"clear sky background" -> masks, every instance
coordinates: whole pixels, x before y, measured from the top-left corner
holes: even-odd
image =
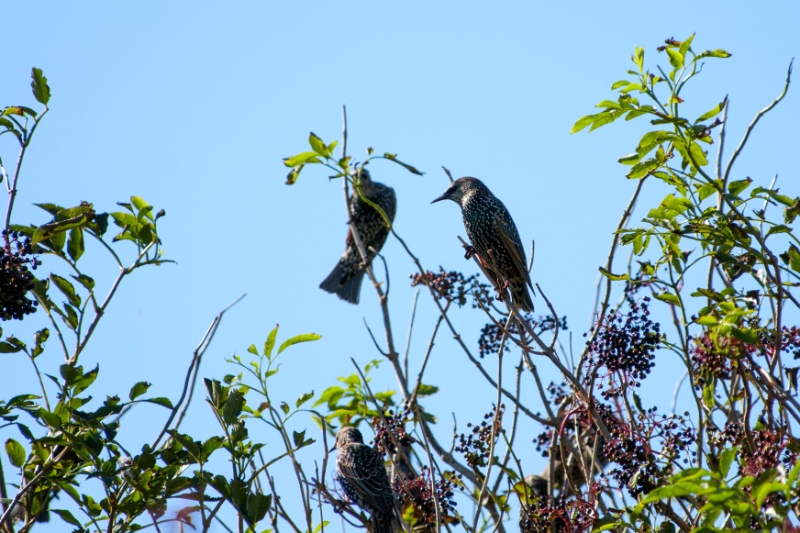
[[[605,260],[613,230],[635,186],[615,160],[634,148],[645,124],[619,123],[589,134],[568,135],[573,122],[610,96],[611,83],[625,76],[635,44],[645,46],[648,66],[668,61],[654,50],[668,37],[682,39],[697,31],[694,49],[725,48],[734,54],[729,60],[708,60],[702,75],[685,94],[688,115],[702,113],[730,95],[728,154],[756,112],[781,92],[790,58],[800,55],[800,5],[795,2],[476,2],[343,2],[4,2],[0,6],[4,27],[0,105],[35,105],[29,89],[30,68],[42,68],[52,87],[51,108],[26,158],[14,222],[45,223],[49,216],[30,204],[47,201],[69,206],[86,199],[105,212],[135,193],[168,214],[159,224],[167,256],[179,264],[141,270],[124,282],[81,362],[87,368],[101,364],[94,397],[117,393],[124,397],[135,381],[152,381],[151,395],[178,397],[191,352],[218,311],[245,292],[248,296],[228,313],[207,355],[200,375],[219,378],[235,370],[223,360],[263,340],[277,322],[281,337],[316,331],[323,340],[291,349],[274,384],[274,397],[292,402],[303,392],[322,390],[353,370],[349,357],[363,364],[378,356],[361,321],[363,317],[380,333],[380,308],[370,285],[364,284],[360,306],[351,306],[317,288],[342,253],[347,224],[339,181],[329,183],[322,168],[307,167],[296,186],[286,187],[282,158],[305,150],[310,130],[328,142],[341,136],[340,105],[348,105],[351,154],[362,159],[368,146],[391,152],[427,173],[421,178],[385,161],[371,165],[373,178],[393,186],[399,199],[395,226],[427,268],[472,271],[455,237],[464,233],[458,208],[453,203],[428,205],[448,184],[440,166],[482,179],[510,210],[525,242],[537,241],[533,276],[569,324],[577,351],[590,321],[599,266]],[[783,193],[798,195],[797,132],[800,105],[796,87],[754,134],[731,179],[750,177],[765,186],[777,172]],[[447,443],[454,411],[461,426],[490,410],[494,395],[447,334],[442,333],[425,379],[442,389],[425,407],[442,417],[437,433]],[[392,267],[391,307],[398,344],[403,347],[413,293],[407,281],[415,266],[392,239],[383,250]],[[165,418],[165,409],[144,405],[131,414],[120,436],[134,451],[152,438],[152,424]],[[37,390],[34,376],[23,357],[4,355],[0,398]],[[644,390],[645,404],[664,403],[681,372],[663,351]],[[436,315],[429,297],[422,293],[411,352],[411,368],[418,367]],[[211,411],[197,400],[183,429],[200,437],[215,431]],[[483,317],[465,308],[452,314],[469,347],[475,349]],[[115,267],[97,246],[89,246],[85,260],[99,283],[110,283]],[[545,464],[529,442],[540,428],[526,422],[520,433],[524,467],[535,473]],[[4,332],[28,340],[47,318],[40,312],[22,323],[3,323]],[[53,374],[62,360],[52,338],[39,364]],[[634,218],[635,222],[665,194],[651,183]],[[0,139],[0,154],[10,167],[17,151],[8,135]],[[375,388],[394,387],[390,368],[385,364],[374,377]],[[310,465],[321,450],[309,447],[300,458]],[[525,396],[536,411],[542,408],[533,394]],[[54,268],[56,260],[45,257],[44,270]],[[273,436],[267,436],[270,450],[279,450]],[[254,438],[264,430],[251,423]],[[319,436],[309,419],[310,436]]]

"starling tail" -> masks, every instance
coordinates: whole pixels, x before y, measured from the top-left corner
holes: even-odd
[[[370,513],[373,527],[373,533],[392,533],[394,524],[397,520],[389,478],[384,466],[383,459],[373,448],[364,444],[360,431],[354,427],[343,427],[337,435],[336,442],[337,456],[336,465],[339,483],[346,494],[352,501]]]
[[[534,308],[528,288],[533,292],[533,288],[528,272],[525,251],[513,220],[504,205],[480,180],[470,177],[463,177],[453,182],[443,195],[435,199],[432,203],[447,199],[454,201],[461,207],[464,224],[468,236],[482,263],[487,266],[486,270],[495,286],[500,290],[507,283],[514,303],[523,311],[533,312]],[[498,273],[501,280],[496,279]]]
[[[349,230],[346,241],[346,249],[337,264],[320,286],[325,291],[336,294],[340,299],[358,305],[361,286],[365,271],[365,265],[351,232]],[[358,193],[354,190],[349,200],[354,222],[359,235],[367,251],[368,261],[371,261],[380,250],[388,237],[389,229],[380,213],[362,200]],[[393,189],[380,183],[372,181],[367,169],[362,169],[360,173],[360,184],[362,195],[382,208],[392,222],[396,212],[396,197]]]

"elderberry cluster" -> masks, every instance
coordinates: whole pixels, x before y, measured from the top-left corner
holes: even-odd
[[[690,347],[690,355],[696,380],[695,387],[700,389],[708,379],[729,379],[734,362],[729,353],[731,348],[730,343],[735,342],[739,344],[738,340],[724,337],[719,339],[719,347],[714,341],[706,330],[700,337],[693,338]]]
[[[604,391],[602,385],[598,386],[605,399],[621,395],[628,386],[638,387],[651,371],[654,366],[655,352],[659,347],[660,339],[660,325],[649,318],[649,297],[644,297],[641,302],[633,302],[628,313],[624,314],[613,310],[609,312],[593,340],[587,341],[591,361],[598,367],[605,367],[608,371],[608,384]]]
[[[502,328],[494,323],[489,323],[482,328],[479,340],[479,354],[482,359],[487,355],[499,352],[503,333]],[[555,329],[567,330],[567,317],[564,316],[555,321],[552,316],[540,316],[536,319],[526,313],[523,318],[530,328],[540,335],[544,332]],[[510,336],[516,336],[520,333],[516,322],[513,322],[507,329]],[[509,349],[507,340],[503,348],[506,353]]]
[[[405,423],[410,420],[410,411],[406,410],[401,413],[395,414],[390,410],[384,414],[385,423],[378,417],[372,417],[371,424],[375,432],[375,437],[373,441],[373,448],[379,453],[383,455],[396,453],[395,438],[402,448],[408,448],[416,440],[406,432]]]
[[[441,522],[457,524],[455,509],[457,503],[454,498],[454,491],[458,488],[463,491],[462,476],[450,471],[443,472],[443,476],[437,476],[434,486],[435,494],[432,489],[430,468],[426,465],[422,465],[420,476],[405,480],[395,479],[393,486],[394,492],[398,494],[404,511],[410,506],[417,524],[427,528],[435,527],[437,518],[436,507],[437,501],[439,506],[439,518]]]
[[[560,497],[553,500],[548,497],[534,497],[530,505],[521,505],[519,525],[521,533],[550,533],[552,525],[557,533],[587,533],[592,530],[594,524],[598,517],[593,492],[600,490],[595,486],[587,493],[579,493],[577,497],[566,500]]]
[[[747,476],[757,477],[766,471],[776,467],[779,464],[781,455],[788,443],[776,430],[757,430],[752,432],[752,447],[743,445],[740,454],[742,460],[740,469],[740,473]]]
[[[472,429],[469,434],[464,434],[456,435],[458,442],[454,450],[463,454],[468,465],[474,469],[486,466],[488,463],[493,421],[495,413],[494,410],[484,415],[483,420],[480,424],[474,426],[468,422],[467,427]],[[497,424],[494,430],[495,441],[502,430],[502,418],[505,410],[505,406],[501,404],[497,419]]]
[[[796,326],[789,327],[783,326],[782,331],[782,350],[784,350],[791,354],[796,359],[800,359],[800,329]]]
[[[410,276],[412,286],[425,285],[432,289],[437,299],[444,299],[449,302],[453,302],[460,307],[467,304],[467,296],[471,295],[485,305],[493,301],[489,285],[480,282],[477,273],[465,278],[463,273],[456,271],[446,272],[441,266],[439,274],[428,270],[423,274],[417,273]],[[474,300],[471,307],[478,308],[478,303]]]
[[[31,271],[36,269],[41,263],[33,254],[31,239],[23,236],[17,232],[3,230],[2,234],[4,243],[0,248],[0,319],[5,321],[13,319],[21,320],[26,316],[36,311],[37,300],[27,298],[27,293],[33,289],[34,276]]]

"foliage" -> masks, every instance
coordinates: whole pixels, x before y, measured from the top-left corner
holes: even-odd
[[[734,166],[758,120],[780,102],[788,89],[791,67],[782,93],[757,115],[724,165],[728,97],[695,118],[686,118],[687,83],[702,73],[703,61],[730,57],[726,50],[695,51],[692,37],[658,47],[669,67],[647,67],[644,49],[636,46],[626,78],[611,84],[617,99],[600,101],[600,112],[581,117],[571,131],[593,130],[615,122],[648,119],[650,126],[630,155],[618,158],[636,189],[612,237],[592,326],[580,350],[562,344],[568,322],[537,284],[546,313],[522,315],[508,297],[502,278],[473,257],[479,274],[465,274],[454,268],[426,269],[385,215],[383,219],[416,267],[410,285],[427,294],[438,313],[418,371],[409,370],[409,354],[398,350],[389,304],[387,260],[383,284],[368,261],[364,265],[380,303],[386,341],[380,344],[368,328],[379,358],[338,380],[319,395],[304,389],[290,402],[270,394],[283,352],[295,344],[319,340],[319,334],[300,334],[279,342],[277,325],[262,344],[228,360],[238,374],[204,378],[206,401],[219,429],[202,441],[180,430],[196,385],[200,363],[225,310],[216,318],[191,358],[178,401],[146,395],[151,383],[134,383],[125,401],[118,395],[94,401],[89,392],[101,371],[82,367],[80,358],[124,278],[142,268],[166,263],[158,225],[164,214],[136,195],[109,214],[86,202],[70,208],[37,203],[52,219],[29,225],[11,224],[22,158],[48,108],[51,90],[41,70],[33,69],[33,96],[44,108],[7,107],[0,117],[0,127],[19,141],[19,162],[10,174],[0,165],[9,196],[3,235],[4,281],[3,321],[43,319],[47,322],[28,343],[10,334],[0,345],[2,356],[29,358],[41,390],[0,401],[5,459],[0,465],[1,531],[28,531],[51,512],[79,531],[130,531],[175,522],[208,531],[215,522],[232,531],[220,510],[232,509],[238,531],[268,531],[323,532],[334,513],[353,526],[369,526],[368,514],[346,498],[336,480],[329,479],[332,437],[342,425],[370,426],[375,450],[385,459],[400,516],[416,532],[464,529],[467,533],[520,531],[650,531],[793,530],[800,506],[797,383],[800,328],[794,321],[800,305],[793,291],[800,283],[800,244],[792,227],[800,211],[800,202],[764,179],[736,176]],[[425,382],[425,372],[443,328],[454,338],[465,362],[486,379],[485,400],[487,412],[453,428],[450,447],[439,442],[438,419],[419,404],[440,389]],[[388,152],[378,157],[371,147],[362,163],[347,154],[346,118],[342,141],[325,143],[312,132],[307,150],[284,160],[291,186],[308,164],[326,168],[373,208],[382,211],[359,188],[364,166],[386,159],[419,176],[420,171]],[[116,439],[125,413],[145,401],[169,410],[168,420],[136,454]],[[677,358],[686,370],[670,404],[644,405],[636,389],[650,383],[665,357]],[[109,288],[99,288],[81,260],[90,239],[114,259],[119,271]],[[645,185],[669,192],[637,225],[630,218]],[[456,311],[480,314],[487,324],[478,332],[477,354],[464,339]],[[539,434],[533,443],[549,463],[538,475],[530,471],[523,434]],[[65,357],[57,371],[41,372],[38,357],[54,345]],[[373,391],[371,377],[388,367],[397,381],[395,390]],[[538,369],[552,366],[562,375],[562,384],[544,385]],[[514,357],[516,374],[511,378],[502,374],[504,358]],[[261,423],[273,438],[254,440],[250,432]],[[305,425],[312,421],[318,425],[321,450]],[[361,257],[369,257],[347,212]],[[623,246],[631,250],[626,266],[615,259]],[[110,240],[106,234],[111,220],[119,230]],[[280,464],[291,475],[275,477]],[[20,483],[5,483],[6,471]],[[231,472],[215,472],[224,463]]]

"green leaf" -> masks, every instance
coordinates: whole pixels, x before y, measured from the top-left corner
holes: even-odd
[[[322,140],[312,132],[311,132],[309,136],[309,143],[313,150],[318,154],[324,157],[328,158],[328,152],[327,148]]]
[[[582,117],[576,121],[571,130],[569,134],[573,134],[580,131],[588,126],[594,122],[600,114],[592,114],[594,115],[589,115]]]
[[[272,495],[267,495],[255,493],[247,495],[246,507],[246,511],[245,515],[249,524],[255,524],[264,518],[271,507],[272,499]]]
[[[657,299],[678,307],[681,307],[681,302],[679,298],[675,295],[671,293],[667,292],[659,293],[653,295]]]
[[[82,528],[82,524],[74,516],[70,511],[66,510],[54,509],[49,509],[58,515],[61,519],[70,524],[79,528]],[[83,531],[83,529],[80,530]]]
[[[298,408],[303,404],[314,396],[314,392],[312,390],[312,392],[301,395],[296,402],[296,407]]]
[[[47,105],[51,96],[50,89],[46,78],[43,74],[42,70],[34,67],[32,70],[32,82],[31,84],[33,95],[38,102],[42,104]]]
[[[174,409],[172,402],[168,398],[164,397],[154,397],[156,398],[151,398],[143,400],[143,401],[163,406],[170,409]]]
[[[631,279],[628,274],[616,275],[612,273],[603,267],[599,267],[599,271],[607,278],[613,281],[623,281]]]
[[[396,158],[396,154],[384,153],[383,157],[398,164],[403,167],[410,172],[414,174],[421,176],[425,174],[414,167],[401,161]]]
[[[95,284],[93,278],[83,274],[77,276],[69,275],[85,288],[90,291],[94,290]]]
[[[699,117],[695,122],[701,122],[712,118],[719,114],[723,110],[727,104],[727,95],[725,99],[716,106],[710,110]]]
[[[637,162],[641,160],[642,155],[636,153],[632,153],[634,154],[629,154],[618,159],[618,162],[625,165],[633,165],[637,163]]]
[[[730,467],[739,451],[739,447],[735,447],[726,449],[720,454],[719,463],[719,472],[723,480],[727,478],[730,468]]]
[[[748,188],[752,182],[752,178],[746,178],[746,179],[734,181],[728,184],[728,191],[732,194],[738,196],[740,193]]]
[[[22,346],[15,345],[8,342],[2,341],[0,344],[0,353],[16,353],[22,350]]]
[[[55,274],[51,274],[50,278],[55,285],[67,298],[70,304],[75,307],[79,308],[81,304],[81,300],[80,296],[76,294],[74,287],[69,281]]]
[[[697,55],[695,61],[708,57],[723,58],[729,58],[732,54],[722,49],[717,49],[710,51],[708,50],[704,51]]]
[[[290,185],[294,184],[297,180],[301,171],[303,170],[304,164],[293,167],[292,169],[287,175],[286,185]]]
[[[800,213],[800,198],[796,198],[793,204],[783,209],[784,219],[787,224],[791,224]]]
[[[615,82],[611,85],[611,90],[615,90],[619,88],[627,85],[631,82],[627,80],[619,80]]]
[[[94,216],[94,211],[85,212],[66,218],[40,226],[34,232],[32,238],[32,243],[37,244],[47,239],[54,238],[60,235],[61,241],[53,241],[59,250],[63,246],[65,238],[64,233],[74,228],[82,227],[88,224]],[[69,212],[71,210],[65,210],[59,213]]]
[[[679,51],[681,55],[685,57],[687,52],[689,51],[691,44],[696,34],[692,34],[692,35],[682,42],[679,48]]]
[[[594,107],[600,108],[613,109],[620,109],[621,107],[619,103],[614,101],[608,100],[603,100]]]
[[[304,152],[284,159],[285,166],[290,167],[295,167],[299,165],[321,163],[319,159],[319,155],[315,152]]]
[[[268,359],[271,358],[271,354],[275,343],[279,327],[277,324],[274,329],[269,333],[264,345],[264,354]]]
[[[321,335],[311,333],[309,334],[301,334],[291,338],[287,340],[282,343],[278,350],[278,355],[287,348],[292,345],[299,343],[319,340],[321,337]]]
[[[13,439],[9,438],[5,443],[5,450],[11,464],[20,469],[25,463],[27,455],[25,450],[21,444]]]
[[[77,262],[83,254],[85,249],[83,235],[83,230],[77,227],[70,230],[67,245],[68,252],[73,261]]]
[[[305,441],[305,429],[301,432],[293,431],[293,440],[295,447],[301,447]]]
[[[38,357],[44,350],[44,343],[48,340],[50,332],[48,328],[44,328],[34,333],[34,340],[35,346],[31,354],[33,358]]]
[[[640,162],[634,165],[630,172],[626,176],[627,178],[632,179],[639,179],[644,177],[654,170],[660,166],[659,160],[652,158]]]
[[[141,381],[136,383],[131,389],[129,395],[129,399],[132,401],[136,399],[139,396],[145,393],[149,388],[152,384],[145,381]]]
[[[684,57],[679,51],[669,47],[667,47],[666,50],[671,65],[674,69],[678,69],[684,66]]]
[[[152,206],[147,203],[144,199],[139,196],[131,196],[131,202],[136,208],[140,212],[137,218],[141,219],[141,212],[144,211],[149,219],[153,222],[152,210]]]

